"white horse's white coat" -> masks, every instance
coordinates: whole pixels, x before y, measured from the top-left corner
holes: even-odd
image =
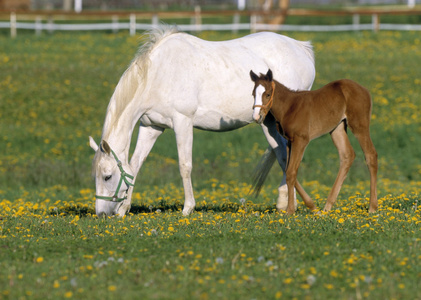
[[[179,160],[179,166],[185,192],[184,215],[190,214],[196,205],[191,182],[192,158],[193,128],[214,131],[226,131],[236,129],[253,122],[253,99],[251,92],[253,86],[249,76],[250,70],[265,73],[269,68],[274,72],[274,78],[293,90],[307,90],[311,88],[315,75],[314,59],[310,43],[297,41],[284,36],[268,32],[257,33],[233,40],[221,42],[208,42],[172,29],[156,30],[150,33],[150,40],[122,76],[111,99],[107,110],[102,137],[111,147],[122,162],[126,172],[136,176],[156,140],[165,129],[169,128],[175,131]],[[115,161],[111,156],[101,152],[92,138],[90,144],[96,152],[93,165],[96,182],[96,195],[113,196],[120,175]],[[274,120],[268,116],[262,124],[262,129],[282,168],[284,169],[286,152],[285,143],[277,132]],[[133,188],[129,188],[128,199],[121,203],[117,203],[96,199],[96,215],[124,215],[130,207]],[[128,161],[130,141],[134,127],[139,120],[141,124],[135,151],[129,165]],[[286,204],[285,177],[279,189],[280,195],[277,206]]]

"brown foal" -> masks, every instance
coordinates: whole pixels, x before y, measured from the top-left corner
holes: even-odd
[[[256,75],[252,70],[250,76],[255,85],[253,91],[253,96],[255,100],[253,108],[253,117],[257,122],[261,123],[269,112],[274,116],[278,123],[278,130],[289,142],[289,151],[286,175],[286,180],[288,188],[288,201],[287,214],[294,214],[294,186],[303,199],[307,207],[312,210],[316,208],[312,200],[297,181],[297,172],[305,150],[310,141],[329,132],[339,153],[340,167],[336,180],[328,196],[324,211],[329,211],[336,200],[343,183],[355,157],[355,153],[351,145],[346,132],[347,125],[356,137],[364,153],[366,162],[370,173],[370,197],[369,212],[375,212],[378,206],[376,185],[377,179],[377,153],[370,136],[369,127],[372,105],[370,94],[366,88],[353,81],[344,79],[332,82],[315,91],[292,91],[273,79],[271,69],[265,74]]]

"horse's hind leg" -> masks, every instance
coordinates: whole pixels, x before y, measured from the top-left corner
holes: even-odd
[[[346,132],[345,127],[345,122],[341,122],[334,131],[331,132],[331,136],[334,143],[338,151],[340,160],[340,166],[339,171],[334,184],[328,196],[324,211],[329,211],[332,207],[335,202],[340,191],[341,187],[352,164],[355,157],[355,153],[351,145]]]
[[[377,175],[378,167],[377,156],[377,152],[371,139],[368,126],[363,130],[359,131],[353,130],[355,136],[359,142],[362,149],[364,153],[366,162],[370,173],[370,201],[369,212],[374,212],[378,209],[377,190]]]

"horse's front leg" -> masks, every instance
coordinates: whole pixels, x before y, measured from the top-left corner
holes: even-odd
[[[278,197],[276,207],[278,211],[283,211],[287,210],[288,202],[288,188],[286,182],[286,168],[287,154],[286,145],[287,141],[279,134],[276,128],[276,121],[272,115],[268,114],[265,119],[261,126],[267,140],[270,146],[274,151],[279,164],[283,172],[283,177],[280,185],[278,188]],[[295,210],[297,209],[297,203],[295,190],[293,187],[292,192]]]
[[[185,199],[183,211],[183,215],[186,216],[190,214],[194,210],[195,206],[195,201],[191,179],[192,163],[193,132],[193,124],[191,118],[187,117],[183,115],[179,115],[174,118],[174,128],[176,139],[178,154],[179,164],[179,168],[180,172],[183,182],[184,191],[185,195]]]
[[[135,183],[136,178],[139,171],[143,163],[146,159],[158,137],[161,135],[164,129],[154,126],[143,126],[141,123],[139,130],[135,151],[134,151],[130,161],[130,166],[134,173],[134,178],[132,182]],[[128,212],[131,206],[131,200],[134,187],[130,186],[128,192],[127,199],[123,201],[121,205],[118,210],[118,215],[123,216]]]

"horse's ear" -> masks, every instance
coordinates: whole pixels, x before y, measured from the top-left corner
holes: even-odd
[[[268,81],[272,81],[273,79],[273,75],[271,70],[269,69],[266,75],[265,76]]]
[[[104,153],[109,154],[111,153],[111,149],[108,143],[104,140],[103,140],[100,145],[100,150]]]
[[[94,140],[90,135],[89,137],[90,146],[95,152],[97,151],[99,147],[98,146]]]
[[[256,82],[257,78],[258,80],[258,75],[256,75],[251,69],[250,73],[250,77],[253,82]]]

